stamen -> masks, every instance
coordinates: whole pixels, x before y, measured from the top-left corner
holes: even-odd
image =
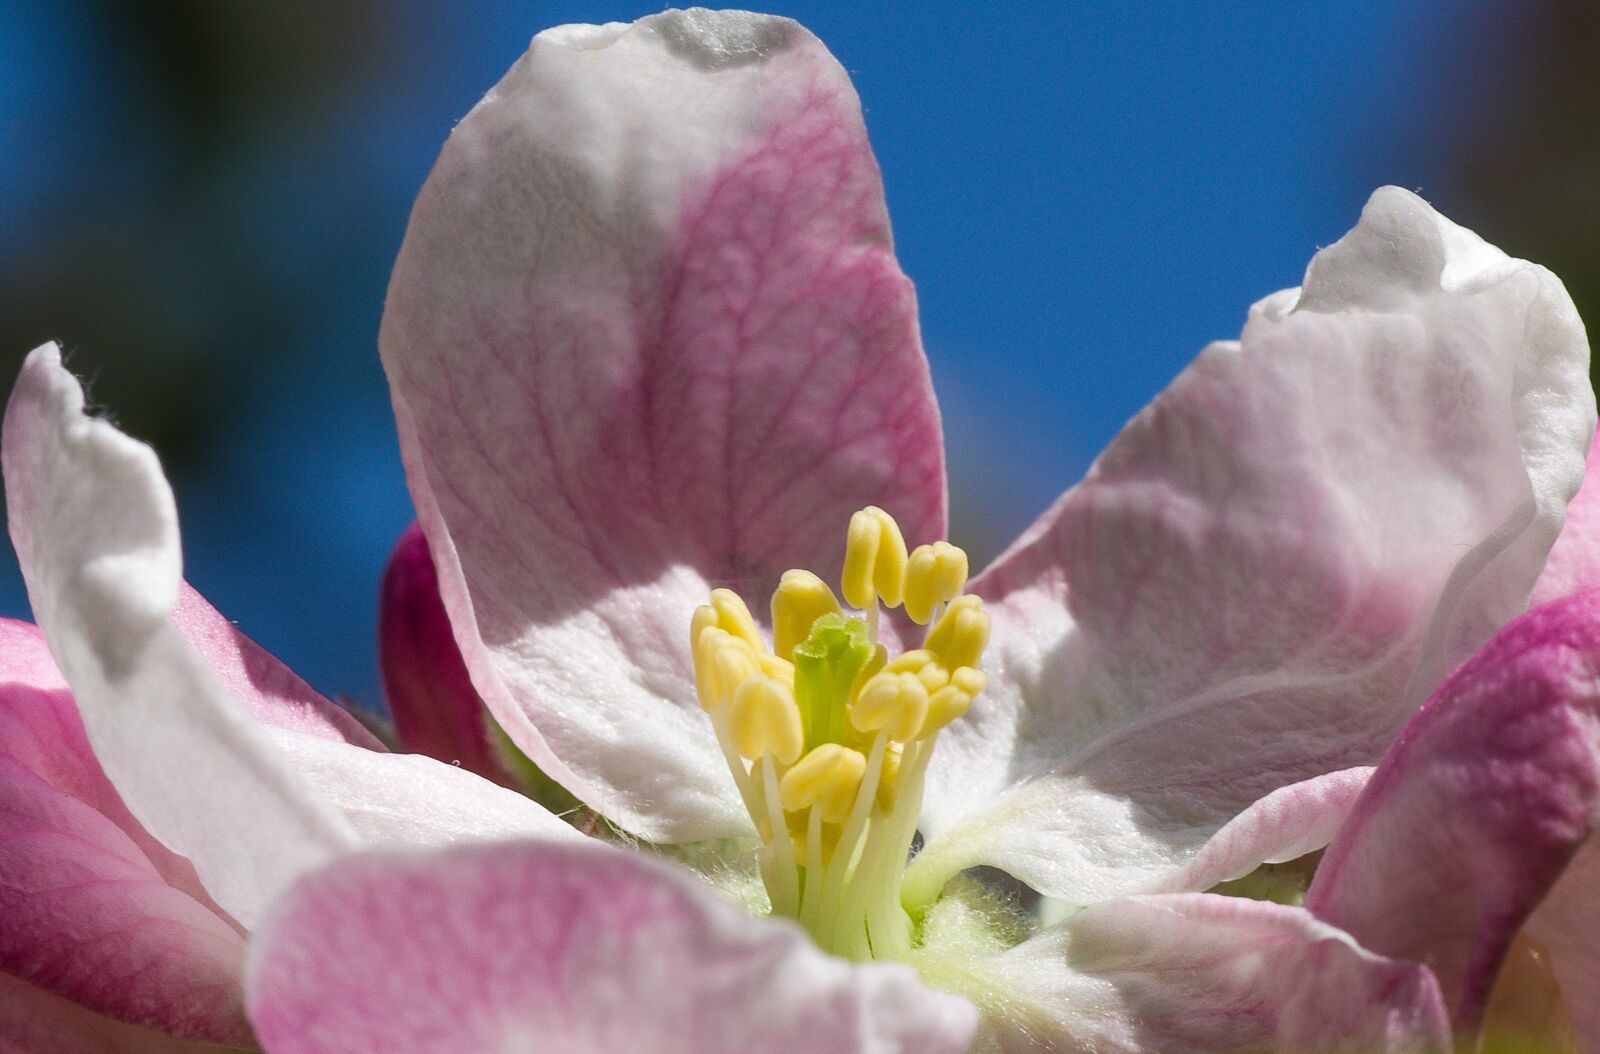
[[[759,672],[759,660],[753,649],[743,640],[733,636],[719,626],[709,626],[701,631],[695,653],[697,691],[702,707],[708,711],[714,711],[730,702],[741,684]]]
[[[905,543],[897,523],[887,512],[875,506],[869,506],[852,515],[848,528],[844,567],[841,578],[841,588],[847,602],[862,611],[872,609],[880,599],[885,606],[894,607],[902,602],[908,556]]]
[[[771,598],[773,649],[768,649],[742,598],[721,588],[692,615],[690,633],[698,697],[710,717],[729,770],[763,843],[759,864],[774,913],[798,920],[826,950],[856,959],[905,957],[914,946],[914,926],[902,902],[904,872],[916,831],[925,771],[939,731],[966,713],[986,683],[977,667],[991,628],[979,597],[959,595],[967,579],[967,556],[945,541],[922,546],[910,555],[891,515],[868,506],[850,519],[841,586],[844,600],[862,613],[846,616],[829,585],[807,570],[788,570]],[[892,658],[876,634],[882,608],[903,605],[914,620],[931,626],[921,647]]]
[[[937,606],[959,596],[968,576],[968,560],[964,550],[944,541],[919,546],[910,554],[905,575],[904,610],[913,621],[925,625],[930,621]]]
[[[894,673],[885,671],[869,680],[850,709],[850,720],[857,730],[870,733],[884,728],[893,740],[906,742],[918,736],[928,712],[930,695],[917,675],[909,673]]]
[[[800,756],[803,745],[803,733],[792,687],[776,677],[756,676],[743,681],[733,696],[730,718],[730,734],[740,755],[754,761],[770,754],[779,762],[786,765],[793,764]]]
[[[918,738],[927,739],[967,712],[975,696],[981,692],[986,685],[986,677],[981,671],[968,667],[960,667],[952,674],[948,685],[934,692],[929,698],[927,714]]]
[[[784,573],[771,601],[775,654],[782,659],[791,659],[794,647],[808,638],[817,619],[827,614],[838,614],[841,608],[833,592],[822,579],[809,571],[793,569]]]
[[[848,817],[866,768],[866,758],[858,751],[833,743],[827,743],[813,749],[786,772],[779,783],[784,809],[792,813],[819,805],[822,820],[831,823],[841,823]]]
[[[964,595],[953,601],[927,635],[924,648],[937,654],[946,668],[975,667],[988,641],[990,630],[990,618],[982,609],[981,599],[973,595]]]
[[[711,594],[711,603],[718,616],[718,625],[727,632],[741,639],[757,652],[764,651],[765,646],[754,620],[742,598],[729,589],[715,589]]]

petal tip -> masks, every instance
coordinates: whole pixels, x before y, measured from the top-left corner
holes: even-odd
[[[802,31],[798,23],[788,18],[741,11],[712,11],[701,7],[684,10],[673,10],[639,20],[639,26],[657,34],[674,55],[706,71],[734,68],[764,60],[791,47]]]
[[[1325,314],[1350,309],[1390,311],[1433,292],[1471,293],[1497,281],[1510,271],[1526,266],[1440,214],[1427,201],[1413,192],[1393,185],[1380,187],[1371,194],[1355,227],[1340,240],[1317,253],[1308,267],[1297,309]]]

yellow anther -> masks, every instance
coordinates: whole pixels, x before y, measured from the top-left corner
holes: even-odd
[[[697,691],[702,707],[709,711],[729,702],[740,686],[760,671],[758,653],[744,640],[730,634],[719,626],[706,626],[699,635],[694,654]]]
[[[981,599],[974,595],[964,595],[953,601],[927,635],[924,647],[937,655],[941,664],[951,669],[962,667],[976,667],[989,638],[990,618],[982,609]]]
[[[925,740],[965,714],[971,706],[973,699],[986,685],[986,676],[980,671],[967,666],[956,670],[950,677],[950,683],[930,695],[926,719],[918,738]]]
[[[908,557],[904,589],[904,609],[911,620],[924,625],[929,622],[937,605],[955,599],[966,584],[968,573],[968,559],[965,551],[945,541],[918,546]]]
[[[981,670],[970,667],[960,667],[954,671],[951,677],[951,684],[970,695],[975,696],[983,691],[987,685],[987,677]]]
[[[803,731],[792,688],[776,678],[756,675],[743,682],[733,696],[729,729],[734,746],[743,757],[754,760],[770,754],[780,763],[791,764],[799,758],[803,745]]]
[[[814,748],[785,773],[780,784],[781,803],[786,811],[795,812],[817,805],[825,822],[840,823],[848,817],[865,770],[867,759],[859,752],[835,743],[826,743]]]
[[[880,601],[888,607],[896,607],[902,602],[908,556],[903,536],[894,518],[877,506],[869,506],[854,514],[849,523],[841,585],[846,602],[859,609],[866,609]]]
[[[719,616],[715,608],[709,605],[700,605],[694,609],[691,621],[690,638],[691,654],[697,651],[701,633],[706,629],[717,625]]]
[[[917,675],[909,673],[891,673],[886,671],[870,679],[863,687],[857,700],[850,707],[850,719],[854,727],[861,732],[875,732],[883,728],[893,740],[904,742],[916,737],[921,729],[928,710],[929,694]]]
[[[827,614],[840,612],[840,606],[833,592],[821,578],[806,570],[792,569],[784,573],[771,601],[775,653],[785,659],[791,658],[795,646],[807,639],[817,618]]]
[[[949,683],[950,677],[949,671],[938,662],[929,662],[914,674],[927,692],[932,693],[944,687]]]
[[[901,654],[888,662],[885,668],[888,672],[897,673],[916,673],[926,665],[937,661],[937,657],[933,652],[926,649],[915,649]]]
[[[718,588],[711,593],[711,605],[717,613],[719,626],[728,633],[743,640],[759,653],[765,650],[765,645],[745,602],[733,590]]]
[[[758,657],[759,670],[767,676],[784,682],[792,689],[794,684],[795,672],[792,663],[771,653],[762,652]]]
[[[951,684],[930,695],[925,722],[918,738],[925,739],[934,735],[952,722],[965,715],[973,702],[972,695]]]
[[[694,669],[697,695],[703,708],[709,711],[715,703],[716,689],[712,671],[713,665],[709,658],[710,652],[702,647],[701,640],[704,631],[715,627],[716,612],[706,604],[696,608],[691,623],[690,641],[691,645],[691,657]]]
[[[925,649],[916,649],[902,654],[886,664],[885,671],[894,674],[914,674],[922,683],[925,689],[930,693],[944,686],[949,680],[949,671],[940,661],[940,657],[933,652]]]

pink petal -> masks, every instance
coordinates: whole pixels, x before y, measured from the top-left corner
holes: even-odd
[[[212,607],[201,595],[185,582],[171,613],[171,623],[190,648],[202,657],[227,693],[245,706],[251,717],[265,724],[381,751],[385,747],[350,714],[329,701]]]
[[[140,1027],[111,1019],[0,972],[0,1051],[4,1054],[221,1054],[221,1048],[209,1043],[191,1043]]]
[[[1403,190],[1378,190],[1351,233],[1313,258],[1302,291],[1282,291],[1253,307],[1239,343],[1215,343],[1122,433],[1088,474],[974,584],[993,606],[990,688],[969,722],[949,729],[930,778],[924,886],[969,863],[997,864],[1049,894],[1081,902],[1136,887],[1151,871],[1181,861],[1242,808],[1277,788],[1332,770],[1374,762],[1394,732],[1442,675],[1521,610],[1580,479],[1595,416],[1583,328],[1561,284],[1543,268],[1507,258]]]
[[[1149,892],[1204,892],[1220,883],[1245,877],[1262,864],[1285,863],[1327,847],[1345,821],[1373,770],[1365,766],[1339,771],[1281,788],[1255,803],[1224,825],[1183,867],[1159,880]]]
[[[0,1050],[40,1051],[46,1039],[33,1040],[34,1025],[77,1003],[86,1022],[97,1014],[181,1038],[243,1044],[251,1035],[243,1015],[243,939],[201,890],[190,863],[164,849],[138,825],[96,763],[67,688],[33,625],[0,619],[0,931]],[[73,1051],[99,1049],[86,1044],[53,1048]],[[105,1034],[122,1034],[107,1021]]]
[[[1096,1022],[1104,1050],[1211,1052],[1283,1051],[1298,1054],[1410,1054],[1450,1050],[1450,1032],[1436,982],[1424,966],[1377,956],[1299,908],[1204,894],[1178,894],[1107,901],[1085,909],[1066,922],[1060,943],[1075,969],[1113,986],[1118,1009]],[[1047,944],[1057,939],[1049,932],[1038,940]]]
[[[380,594],[379,654],[387,701],[403,748],[455,764],[498,782],[508,782],[504,769],[492,748],[481,699],[473,687],[440,597],[436,571],[421,529],[414,523],[401,535],[385,571]]]
[[[1584,483],[1567,507],[1565,520],[1560,534],[1532,591],[1530,606],[1537,606],[1586,589],[1600,588],[1600,444],[1592,443],[1589,449]]]
[[[455,1054],[462,1051],[541,1049],[572,1054],[758,1054],[803,1049],[814,1054],[965,1052],[976,1020],[966,1001],[924,989],[905,966],[855,966],[822,954],[789,924],[751,920],[675,869],[616,849],[529,841],[424,854],[363,854],[309,877],[292,891],[254,943],[248,981],[250,1015],[267,1050],[276,1054]]]
[[[894,260],[879,174],[847,74],[812,35],[787,19],[698,11],[661,13],[632,25],[549,29],[454,131],[419,197],[391,284],[380,339],[414,500],[439,570],[441,590],[474,682],[497,720],[535,762],[594,808],[650,840],[687,840],[749,832],[690,684],[686,625],[711,585],[737,586],[758,610],[783,569],[802,565],[830,577],[840,568],[848,513],[874,502],[898,516],[912,544],[942,535],[946,516],[939,420],[917,331],[913,290]]]
[[[1382,954],[1428,962],[1437,975],[1461,1030],[1476,1029],[1508,945],[1600,820],[1600,594],[1589,593],[1549,604],[1516,620],[1443,683],[1385,756],[1340,835],[1328,849],[1307,898],[1308,908]]]

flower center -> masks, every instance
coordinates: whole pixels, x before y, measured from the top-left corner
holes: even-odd
[[[964,714],[987,682],[978,665],[989,635],[989,619],[978,596],[960,594],[969,573],[966,553],[945,541],[908,551],[897,523],[882,509],[871,506],[851,516],[840,592],[857,614],[846,613],[828,585],[810,571],[788,570],[771,598],[773,645],[769,651],[743,599],[722,588],[694,613],[690,635],[699,698],[711,721],[737,788],[762,840],[761,873],[775,914],[794,918],[829,952],[857,960],[904,957],[912,948],[913,926],[900,901],[901,881],[916,830],[926,767],[939,731]],[[881,609],[901,607],[912,621],[928,627],[922,647],[891,658],[878,637]]]

